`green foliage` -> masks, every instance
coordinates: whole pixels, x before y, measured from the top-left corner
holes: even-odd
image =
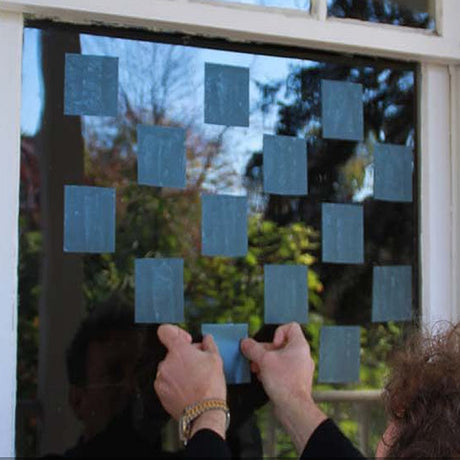
[[[263,310],[263,265],[271,263],[292,263],[313,266],[315,259],[310,252],[318,248],[318,233],[303,223],[295,223],[284,226],[265,220],[261,214],[254,214],[249,217],[248,226],[249,251],[245,257],[234,259],[219,257],[201,257],[200,252],[200,203],[198,191],[188,191],[168,196],[163,190],[121,184],[121,178],[118,178],[117,223],[117,251],[113,254],[85,256],[85,283],[84,290],[88,307],[92,308],[112,295],[114,291],[121,292],[129,301],[133,301],[134,281],[133,277],[134,261],[135,257],[183,257],[185,261],[184,275],[187,325],[194,332],[198,334],[201,322],[248,322],[251,333],[255,333],[262,326]],[[320,306],[320,297],[323,287],[315,271],[312,267],[308,272],[309,297],[312,308]]]
[[[247,256],[239,259],[215,258],[198,258],[197,265],[189,265],[191,283],[187,286],[186,297],[192,305],[188,309],[188,324],[193,331],[197,331],[201,322],[248,322],[250,331],[253,335],[262,325],[264,297],[263,276],[263,264],[277,263],[314,264],[314,259],[309,252],[318,245],[318,234],[303,223],[297,223],[282,227],[272,222],[263,220],[262,215],[252,215],[249,220],[248,230],[249,248]],[[314,270],[310,268],[308,279],[311,305],[318,305],[320,301],[319,294],[322,289],[322,285]]]
[[[18,319],[20,333],[18,337],[18,398],[34,398],[36,394],[38,352],[38,329],[39,325],[38,314],[38,309],[40,293],[40,286],[38,276],[42,253],[42,236],[40,231],[35,230],[23,231],[28,223],[26,217],[20,216],[20,226],[21,230],[19,240],[19,260],[18,273],[20,290],[18,301],[19,306]]]

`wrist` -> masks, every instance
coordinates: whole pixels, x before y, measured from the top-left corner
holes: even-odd
[[[301,454],[311,436],[316,429],[327,417],[316,404],[311,397],[312,396],[304,395],[299,397],[293,398],[281,405],[275,405],[275,412],[278,419],[290,437],[294,444],[298,453]]]
[[[227,421],[227,417],[226,413],[220,410],[210,410],[197,417],[192,424],[190,436],[192,438],[194,434],[200,430],[205,429],[209,429],[215,432],[225,440],[226,435]]]

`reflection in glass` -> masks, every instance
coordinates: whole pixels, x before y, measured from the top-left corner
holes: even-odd
[[[435,29],[435,0],[327,0],[328,10],[329,16],[341,18],[350,18],[373,22],[427,29]]]
[[[206,48],[207,41],[179,45],[126,39],[51,29],[40,31],[25,29],[24,76],[43,76],[42,91],[29,91],[29,85],[23,85],[19,290],[18,416],[17,455],[61,453],[85,440],[127,424],[134,437],[148,438],[158,443],[145,449],[176,448],[165,428],[166,419],[152,390],[152,380],[162,352],[155,338],[156,326],[129,324],[129,331],[115,327],[86,356],[86,381],[68,375],[65,364],[70,342],[93,314],[117,307],[133,312],[135,258],[180,258],[184,260],[185,326],[198,340],[202,323],[247,323],[250,335],[268,340],[274,327],[264,325],[264,264],[308,265],[309,323],[306,327],[314,358],[318,358],[320,325],[360,325],[363,329],[361,383],[350,388],[380,388],[385,370],[385,355],[405,329],[399,324],[371,324],[373,266],[378,265],[411,265],[417,273],[417,193],[410,204],[373,200],[375,146],[379,143],[405,145],[414,151],[416,126],[415,69],[410,66],[350,62],[318,61],[278,55],[255,54],[252,44],[243,50]],[[70,184],[117,188],[116,251],[112,254],[75,255],[62,253],[63,185]],[[62,106],[64,58],[66,52],[115,57],[119,59],[118,118],[64,116]],[[230,258],[201,256],[201,195],[214,193],[248,196],[248,250],[245,257]],[[138,125],[184,128],[187,160],[186,189],[164,188],[137,184]],[[262,444],[268,457],[293,455],[292,445],[276,433],[264,395],[256,384],[230,387],[235,456],[258,457]],[[205,62],[250,68],[249,128],[204,124]],[[263,135],[305,138],[308,155],[308,195],[299,197],[263,193]],[[362,204],[364,224],[364,264],[348,265],[321,263],[321,203]],[[349,81],[363,86],[364,137],[362,142],[322,139],[321,80]],[[349,413],[339,407],[336,418],[347,423],[347,434],[358,433],[357,424],[350,425]],[[87,430],[82,422],[93,413],[99,415],[97,426]],[[414,310],[417,306],[418,280],[413,281]],[[42,51],[40,61],[30,50],[31,42]],[[44,107],[39,118],[34,107]],[[412,187],[417,191],[417,176]]]
[[[255,5],[269,7],[273,7],[303,10],[309,12],[310,10],[310,4],[311,0],[209,0],[214,1],[228,3],[238,3],[242,4]]]

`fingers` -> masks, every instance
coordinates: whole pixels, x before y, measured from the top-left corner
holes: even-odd
[[[217,346],[211,334],[207,334],[203,337],[202,346],[202,350],[204,351],[208,351],[210,352],[219,354],[219,351]]]
[[[290,325],[285,325],[278,327],[275,332],[273,340],[273,343],[276,348],[279,348],[283,346],[287,341],[287,330],[289,326]]]
[[[293,322],[281,326],[276,329],[273,341],[274,347],[279,348],[290,343],[297,342],[300,340],[306,342],[302,329],[298,323]]]
[[[266,350],[263,344],[257,342],[250,338],[241,340],[241,350],[244,356],[248,359],[258,364],[262,358]]]
[[[164,361],[161,361],[157,367],[157,371],[154,382],[154,388],[157,394],[160,395],[162,389],[163,389],[165,381],[165,374],[163,370],[165,365]]]
[[[168,324],[162,324],[158,329],[157,334],[159,339],[162,343],[168,350],[176,344],[181,343],[191,344],[192,338],[190,334],[184,330],[174,325]]]

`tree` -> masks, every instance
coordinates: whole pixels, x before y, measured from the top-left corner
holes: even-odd
[[[370,317],[370,290],[373,264],[416,264],[417,246],[413,243],[416,224],[416,207],[411,204],[378,202],[368,197],[358,198],[363,192],[368,195],[366,180],[373,161],[373,151],[376,141],[414,146],[415,126],[414,72],[369,65],[355,66],[351,60],[349,67],[345,64],[323,63],[294,68],[289,75],[285,97],[295,102],[290,103],[278,102],[277,134],[307,137],[309,194],[305,199],[270,195],[264,217],[282,225],[293,221],[306,223],[319,231],[321,227],[321,202],[346,202],[363,201],[365,221],[365,264],[361,266],[338,266],[323,264],[316,268],[325,287],[324,298],[321,312],[328,318],[333,319],[342,324],[368,322]],[[320,83],[322,79],[359,82],[365,88],[364,97],[365,140],[361,145],[351,142],[321,139],[321,94]],[[246,176],[250,190],[262,186],[262,154],[256,151],[247,165]],[[270,82],[269,87],[261,86],[262,97],[273,99],[273,92],[282,87],[276,82]]]

